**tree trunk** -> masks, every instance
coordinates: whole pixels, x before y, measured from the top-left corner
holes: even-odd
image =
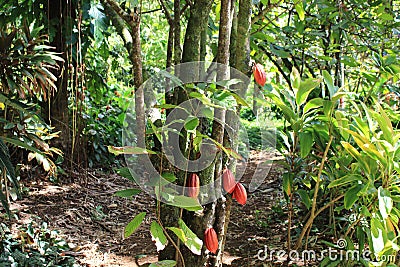
[[[56,84],[57,89],[54,94],[49,96],[47,101],[41,103],[42,111],[42,115],[46,122],[55,127],[55,131],[60,131],[59,137],[54,145],[62,150],[66,158],[69,159],[71,154],[71,143],[69,123],[68,102],[69,93],[68,92],[68,82],[70,71],[70,67],[71,61],[68,56],[68,49],[65,36],[71,32],[72,27],[71,22],[75,16],[75,11],[73,7],[68,5],[66,1],[58,0],[60,1],[52,1],[52,3],[45,6],[48,18],[50,22],[54,22],[56,26],[54,39],[50,41],[50,46],[55,47],[56,51],[59,52],[64,60],[59,69],[54,71],[54,75],[58,78]],[[71,8],[70,12],[67,11]]]

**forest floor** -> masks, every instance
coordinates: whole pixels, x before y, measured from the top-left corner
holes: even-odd
[[[155,218],[154,209],[154,201],[149,195],[142,193],[136,196],[131,200],[113,196],[116,191],[135,186],[129,184],[128,180],[115,174],[107,175],[99,171],[89,170],[85,173],[76,173],[72,182],[57,185],[53,183],[32,180],[27,187],[30,188],[29,196],[12,204],[11,208],[16,211],[19,220],[13,223],[18,224],[33,220],[40,224],[46,221],[50,229],[57,229],[70,245],[71,250],[64,253],[75,257],[82,266],[145,266],[149,263],[157,261],[157,253],[149,232],[150,222]],[[262,185],[255,192],[249,193],[247,204],[243,206],[233,203],[224,257],[224,261],[227,266],[272,266],[271,262],[260,260],[257,255],[267,244],[269,249],[283,249],[286,238],[286,215],[282,209],[284,198],[281,192],[281,167],[276,163],[280,158],[276,153],[259,153],[253,152],[247,164],[245,174],[241,180],[245,185],[249,183],[258,164],[268,159],[275,161]],[[131,237],[123,239],[123,230],[127,223],[137,214],[143,211],[147,212],[146,221]],[[239,168],[244,168],[243,162]]]

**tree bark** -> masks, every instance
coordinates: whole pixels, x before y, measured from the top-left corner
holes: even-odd
[[[230,36],[232,25],[232,18],[234,3],[232,0],[221,0],[220,22],[219,31],[218,47],[217,62],[223,65],[222,69],[218,69],[217,76],[217,81],[226,80],[230,78],[229,67]],[[230,219],[226,216],[231,213],[226,210],[231,208],[226,205],[226,199],[221,193],[221,197],[217,201],[215,216],[215,222],[214,227],[217,233],[219,241],[219,248],[215,258],[210,258],[210,266],[222,266],[222,261],[225,236],[228,228],[227,221]],[[214,115],[214,121],[213,125],[212,138],[219,143],[223,145],[224,137],[224,128],[226,121],[226,110],[224,109],[215,108]],[[222,193],[221,175],[222,171],[222,157],[221,152],[216,155],[214,175],[214,180],[217,181],[219,177],[220,183],[216,184],[216,191]]]
[[[200,57],[200,39],[201,33],[207,25],[209,15],[213,1],[207,0],[198,0],[194,2],[190,9],[190,16],[186,30],[183,48],[182,57],[182,62],[186,62],[199,61]]]
[[[239,6],[237,28],[236,53],[236,60],[234,63],[234,67],[245,74],[250,76],[251,72],[250,59],[250,44],[249,39],[251,22],[252,6],[252,0],[239,0]]]
[[[71,152],[71,142],[69,122],[68,100],[69,96],[68,89],[68,81],[71,69],[70,67],[71,61],[68,57],[68,51],[69,49],[66,43],[65,35],[72,26],[68,24],[75,18],[75,12],[74,7],[68,5],[66,1],[58,0],[60,1],[52,1],[52,3],[45,6],[48,18],[56,25],[56,33],[53,40],[52,39],[49,45],[56,48],[56,52],[59,52],[64,61],[59,69],[54,71],[54,75],[58,78],[56,84],[57,89],[53,96],[49,95],[48,99],[41,104],[42,110],[42,115],[46,122],[55,127],[55,131],[60,131],[59,137],[56,141],[55,146],[61,148],[66,158],[70,160]],[[72,9],[69,15],[68,9]]]
[[[181,15],[180,0],[175,0],[174,3],[174,65],[180,64],[181,60],[182,51],[181,46],[181,28],[180,21]]]

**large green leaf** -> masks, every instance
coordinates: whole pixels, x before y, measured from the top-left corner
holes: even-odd
[[[296,103],[299,107],[300,106],[306,102],[308,96],[312,91],[315,88],[320,84],[321,80],[319,79],[308,79],[304,81],[301,81],[299,87],[299,88],[296,94]]]
[[[389,216],[393,207],[393,200],[392,200],[390,192],[388,190],[381,187],[379,187],[378,190],[378,196],[379,210],[381,214],[383,219],[387,219]]]
[[[157,251],[163,250],[165,247],[167,243],[167,238],[164,233],[163,228],[155,221],[154,220],[151,224],[150,230],[152,238],[152,239],[155,243],[157,248]]]
[[[184,128],[188,131],[194,131],[197,127],[199,124],[199,119],[195,117],[190,116],[190,117],[187,118],[185,123]]]
[[[303,203],[306,207],[307,209],[311,209],[310,208],[312,204],[312,202],[309,195],[307,191],[303,189],[298,190],[297,192],[299,195]]]
[[[300,147],[300,156],[303,158],[305,158],[310,152],[314,142],[314,137],[312,133],[310,132],[301,132],[299,133]]]
[[[300,20],[303,21],[305,17],[305,14],[303,5],[303,1],[299,0],[295,5],[295,8],[298,14]]]
[[[192,231],[185,223],[182,219],[179,219],[178,224],[180,228],[172,227],[168,227],[168,229],[174,232],[190,251],[196,255],[201,255],[201,249],[203,245],[203,241],[197,237],[198,236],[194,233]]]
[[[350,209],[358,199],[358,192],[365,186],[361,185],[355,185],[346,192],[344,196],[344,206],[346,209]]]
[[[191,211],[197,211],[202,210],[202,207],[197,199],[189,197],[183,196],[177,195],[179,196],[174,196],[166,193],[162,193],[165,198],[168,205],[175,206],[186,209],[186,210]]]
[[[293,174],[289,172],[283,174],[283,182],[282,184],[283,190],[286,194],[286,195],[290,196],[292,192],[293,180]]]
[[[322,106],[323,106],[323,99],[321,98],[314,98],[307,102],[304,107],[303,112],[305,114],[309,112],[311,110],[319,108]]]
[[[328,188],[331,188],[346,185],[355,181],[362,181],[363,179],[364,178],[360,175],[356,174],[348,174],[331,182],[328,186]]]
[[[133,234],[139,227],[144,219],[146,215],[146,212],[142,212],[135,216],[135,218],[129,222],[127,226],[125,227],[124,236],[126,238]]]
[[[332,77],[326,70],[323,70],[322,73],[324,80],[328,88],[331,99],[335,94],[337,90],[337,87],[334,86],[333,78]]]
[[[296,121],[298,117],[294,112],[292,108],[284,103],[281,98],[271,93],[266,95],[274,102],[274,103],[277,107],[281,109],[284,115],[286,120],[290,122]]]

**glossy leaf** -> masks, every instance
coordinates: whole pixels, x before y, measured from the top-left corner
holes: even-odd
[[[156,221],[151,222],[150,231],[152,237],[152,241],[154,241],[156,245],[157,249],[157,251],[163,250],[165,247],[167,243],[167,237],[166,237],[162,228]]]
[[[125,239],[126,238],[132,235],[139,227],[144,219],[146,215],[146,212],[142,212],[137,215],[136,215],[134,219],[129,222],[125,228],[124,235]]]
[[[185,223],[182,219],[179,219],[178,224],[180,228],[172,227],[168,227],[168,229],[174,232],[177,236],[193,254],[197,255],[201,255],[201,249],[203,245],[203,241],[197,237],[198,236],[194,233],[192,231]]]
[[[321,81],[318,79],[308,79],[304,81],[301,81],[300,83],[299,88],[296,94],[296,103],[298,106],[302,105],[306,102],[307,98],[314,88],[315,88],[319,85]]]

